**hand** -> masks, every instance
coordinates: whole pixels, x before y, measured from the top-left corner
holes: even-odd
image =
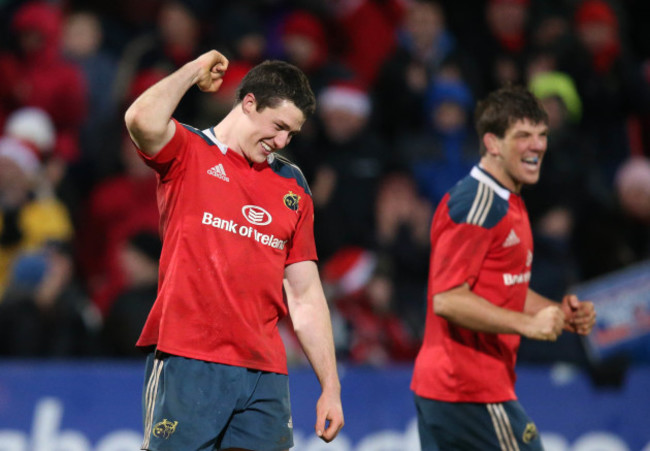
[[[528,331],[525,335],[529,338],[537,340],[555,341],[563,331],[565,316],[561,308],[555,305],[551,305],[544,308],[534,315]]]
[[[316,434],[324,441],[328,443],[333,440],[344,425],[344,421],[340,395],[329,395],[324,392],[319,399],[316,406],[317,416],[315,427]]]
[[[228,67],[229,61],[223,54],[215,50],[211,50],[198,57],[195,61],[199,66],[199,72],[197,77],[196,84],[202,92],[217,92],[223,82],[223,77]]]
[[[594,306],[592,302],[588,301],[581,302],[576,295],[565,295],[562,301],[561,307],[565,315],[565,320],[564,329],[582,335],[588,335],[591,331],[596,321],[596,314]]]

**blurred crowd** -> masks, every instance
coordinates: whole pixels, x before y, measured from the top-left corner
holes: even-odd
[[[439,199],[479,160],[472,115],[476,100],[505,83],[525,84],[542,100],[549,114],[551,134],[539,184],[524,191],[536,242],[531,288],[557,300],[570,286],[650,258],[650,3],[644,0],[471,0],[230,0],[69,0],[28,2],[4,0],[0,6],[0,355],[25,357],[140,356],[133,346],[156,294],[159,243],[155,174],[138,159],[123,124],[123,112],[142,91],[209,48],[219,49],[231,62],[220,92],[210,95],[193,88],[181,102],[174,117],[200,129],[216,124],[232,108],[235,88],[249,68],[266,59],[284,59],[302,68],[311,80],[319,108],[284,153],[302,168],[313,192],[319,263],[332,314],[338,358],[344,362],[374,365],[412,361],[419,346],[425,315],[430,221]],[[582,360],[584,356],[579,343],[560,340],[560,347],[522,343],[522,359],[531,361]],[[306,362],[287,324],[281,325],[291,363]]]

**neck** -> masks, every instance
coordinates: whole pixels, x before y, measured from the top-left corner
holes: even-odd
[[[518,194],[521,192],[522,184],[514,180],[507,172],[501,162],[502,157],[487,154],[480,158],[480,166],[506,188],[512,192]]]
[[[213,128],[214,134],[218,141],[226,145],[231,150],[245,157],[245,156],[236,137],[236,133],[239,116],[238,105],[230,111],[226,117],[216,125]]]

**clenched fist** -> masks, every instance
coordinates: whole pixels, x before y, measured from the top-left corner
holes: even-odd
[[[525,334],[528,338],[537,340],[554,341],[558,338],[564,328],[565,316],[562,310],[559,306],[552,305],[544,308],[538,312],[533,316]]]
[[[223,54],[215,50],[211,50],[199,56],[195,61],[199,66],[199,72],[197,76],[196,84],[202,92],[216,92],[220,87],[223,81],[223,77],[228,67],[229,61]]]

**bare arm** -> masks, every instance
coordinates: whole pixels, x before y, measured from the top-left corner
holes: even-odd
[[[571,294],[565,295],[560,303],[556,302],[541,295],[530,289],[529,288],[524,311],[525,313],[534,314],[540,310],[550,305],[559,306],[563,312],[565,317],[564,326],[565,330],[583,335],[588,335],[595,324],[596,318],[596,314],[593,303],[589,301],[580,301],[577,296]]]
[[[460,286],[434,296],[433,303],[434,312],[438,315],[457,325],[479,332],[517,334],[533,339],[554,341],[561,333],[564,322],[564,314],[557,304],[549,305],[539,309],[533,314],[526,312],[519,312],[499,307],[472,292],[466,283]]]
[[[314,370],[322,388],[322,393],[317,404],[317,418],[315,428],[317,433],[324,441],[328,442],[334,439],[344,424],[340,395],[341,389],[337,371],[330,315],[321,284],[316,264],[310,260],[289,265],[285,270],[284,286],[288,301],[289,310],[295,331],[302,347]],[[329,420],[329,427],[325,424]]]
[[[135,100],[125,113],[125,120],[127,128],[136,145],[147,155],[152,156],[162,149],[171,139],[174,135],[175,127],[171,119],[174,111],[187,91],[195,84],[204,92],[213,92],[218,90],[222,82],[222,77],[228,65],[228,60],[220,53],[213,49],[185,65],[148,89]]]

